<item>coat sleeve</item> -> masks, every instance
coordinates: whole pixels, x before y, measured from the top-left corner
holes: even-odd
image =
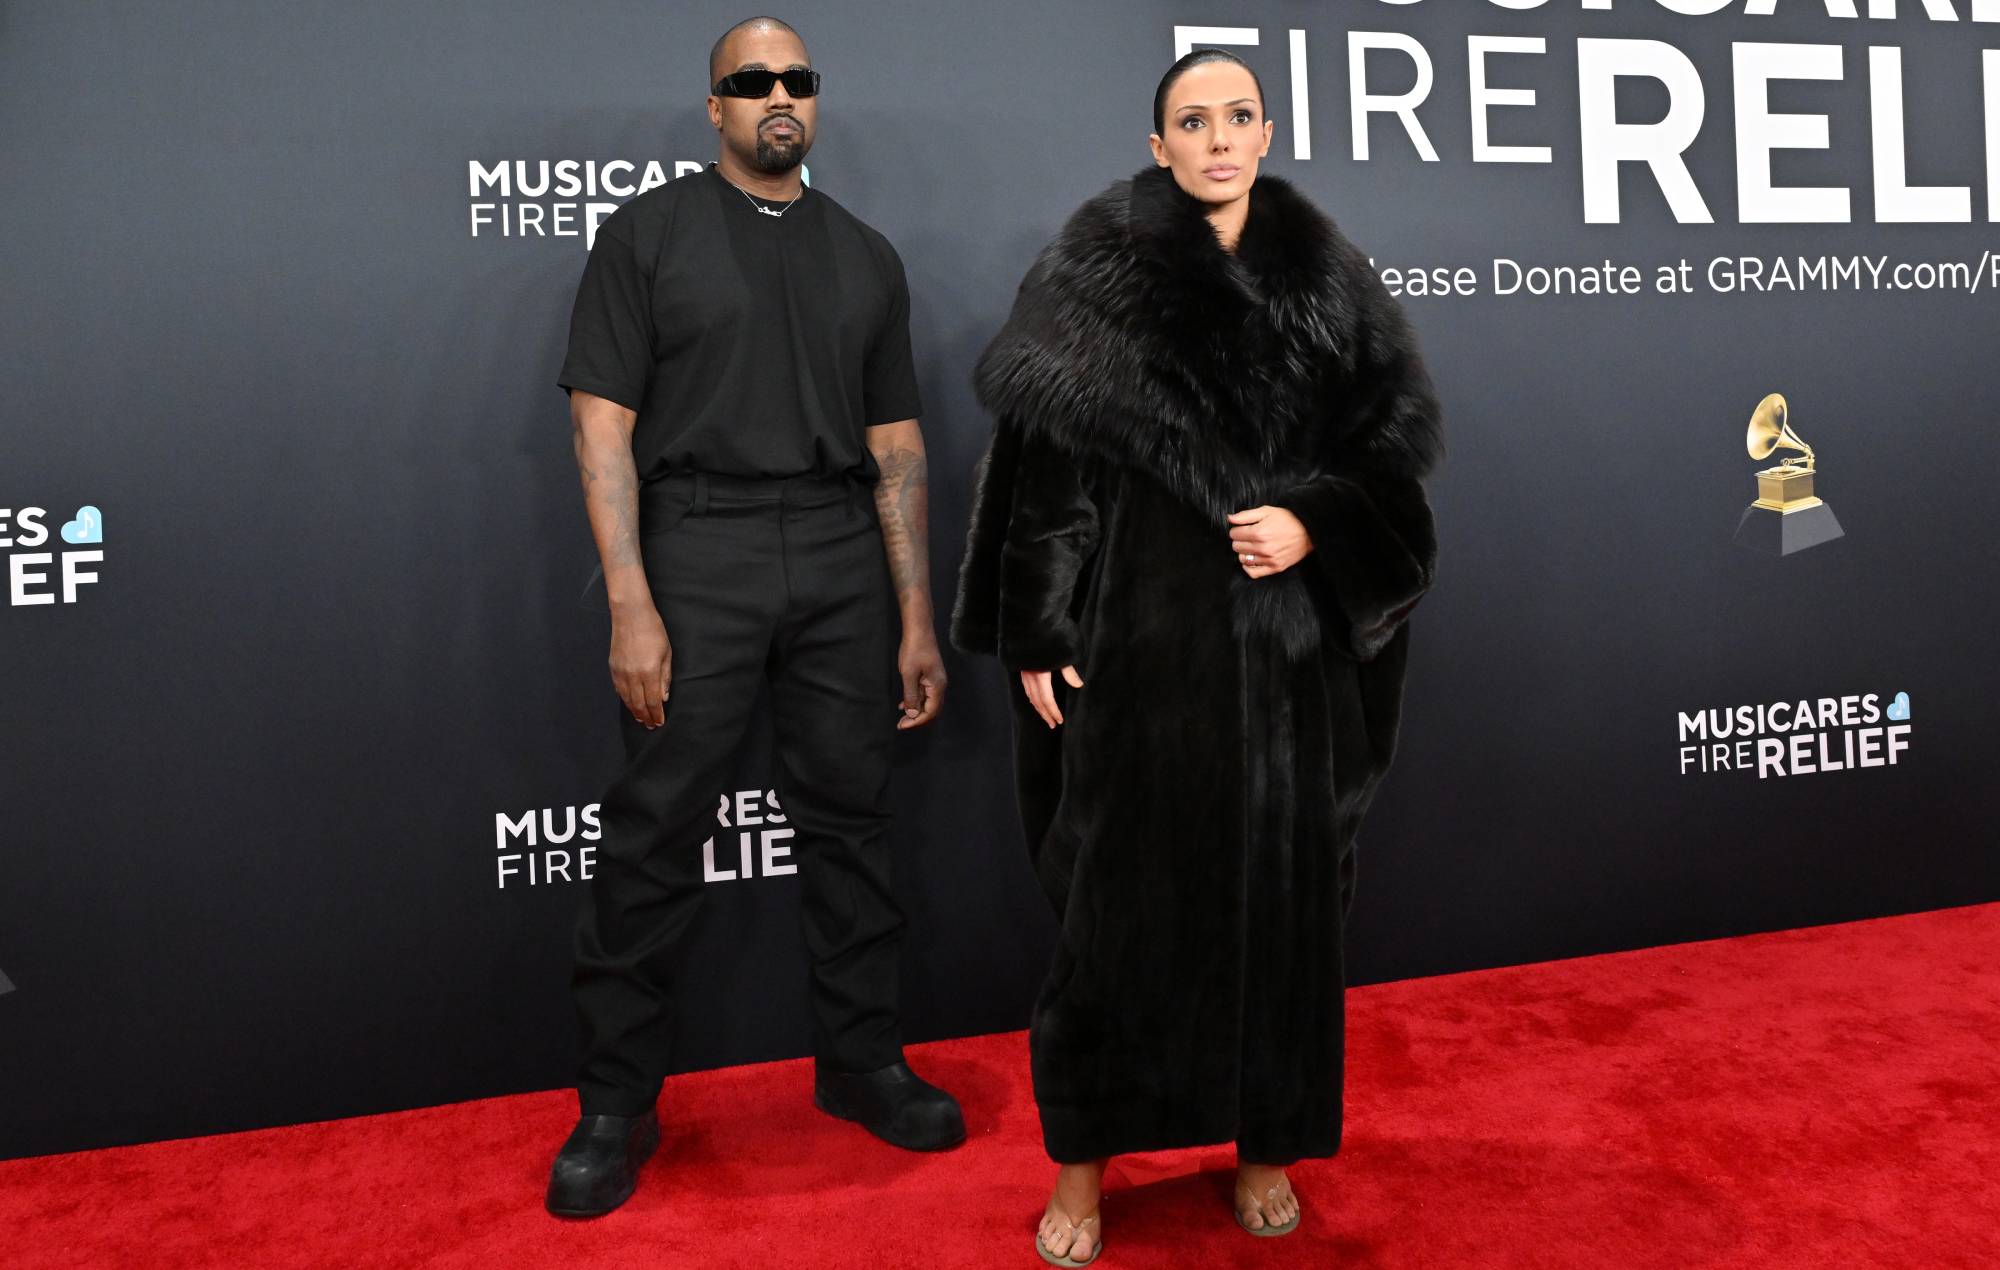
[[[970,654],[993,655],[998,652],[998,617],[1001,556],[1012,511],[1014,470],[1019,440],[1012,428],[997,425],[974,473],[971,512],[949,627],[950,640],[957,649]]]
[[[999,561],[998,656],[1009,670],[1052,670],[1083,663],[1085,649],[1077,618],[1078,582],[1100,543],[1099,513],[1085,478],[1085,462],[1031,434],[1020,439],[1012,488],[1011,513]]]
[[[1410,330],[1385,293],[1369,327],[1362,332],[1350,406],[1348,458],[1272,501],[1295,514],[1310,534],[1315,549],[1301,567],[1316,568],[1329,585],[1347,621],[1346,643],[1349,654],[1365,662],[1381,651],[1433,584],[1437,553],[1436,528],[1421,478],[1439,450],[1439,404]]]
[[[1054,669],[1081,662],[1084,647],[1075,615],[1078,582],[1099,541],[1099,518],[1080,461],[1055,449],[1043,439],[1028,436],[1012,419],[1000,419],[976,474],[971,520],[950,627],[952,643],[963,652],[996,655],[1009,669]]]

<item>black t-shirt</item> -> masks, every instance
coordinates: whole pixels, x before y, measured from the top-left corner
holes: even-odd
[[[845,474],[872,482],[878,475],[863,429],[920,415],[908,328],[909,298],[902,262],[885,238],[819,191],[808,189],[780,216],[766,215],[712,166],[634,197],[601,223],[575,301],[561,387],[592,392],[636,411],[633,450],[640,480],[693,471],[749,478]]]

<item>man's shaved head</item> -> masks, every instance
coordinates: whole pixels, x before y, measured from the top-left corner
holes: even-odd
[[[712,46],[709,62],[709,84],[713,84],[724,75],[735,69],[734,63],[725,61],[731,39],[741,33],[756,31],[775,31],[792,35],[803,47],[803,41],[794,28],[782,20],[768,16],[756,16],[742,20],[724,32]]]
[[[787,174],[800,165],[810,148],[816,131],[817,98],[811,90],[795,98],[780,78],[773,81],[761,98],[717,95],[712,89],[721,78],[750,69],[781,75],[792,70],[810,72],[810,59],[802,39],[791,25],[773,17],[761,16],[742,20],[724,32],[711,51],[708,115],[720,135],[723,150],[718,160],[725,177],[740,185]]]

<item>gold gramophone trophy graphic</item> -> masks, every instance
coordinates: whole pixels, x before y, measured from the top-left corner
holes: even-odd
[[[1841,537],[1843,532],[1830,507],[1814,493],[1815,453],[1789,427],[1787,403],[1781,394],[1772,393],[1759,402],[1747,426],[1746,445],[1751,458],[1762,461],[1781,448],[1803,452],[1800,460],[1789,459],[1757,472],[1759,497],[1745,510],[1734,536],[1736,544],[1771,554],[1788,555]]]

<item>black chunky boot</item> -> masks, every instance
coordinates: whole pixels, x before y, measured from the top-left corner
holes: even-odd
[[[650,1110],[638,1116],[588,1115],[581,1117],[553,1164],[546,1197],[546,1209],[556,1216],[582,1218],[604,1215],[619,1206],[634,1192],[640,1168],[659,1145],[660,1131],[656,1111]]]
[[[961,1109],[951,1095],[917,1077],[903,1061],[869,1073],[847,1073],[816,1069],[814,1105],[834,1116],[856,1122],[882,1140],[907,1150],[934,1151],[958,1145],[966,1135]]]

